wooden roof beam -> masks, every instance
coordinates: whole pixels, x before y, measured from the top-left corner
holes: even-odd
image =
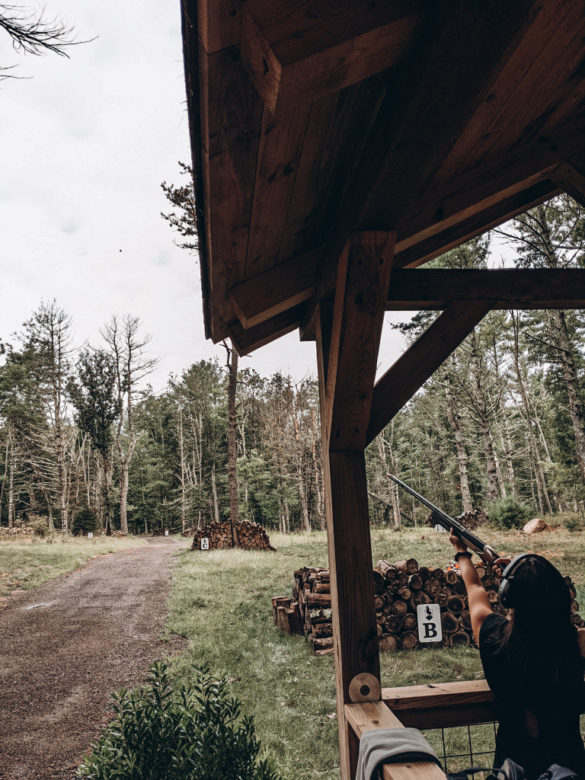
[[[530,185],[526,190],[513,186],[476,204],[462,198],[460,213],[448,216],[448,227],[433,235],[431,228],[397,242],[394,268],[415,267],[441,254],[488,229],[497,225],[560,192],[559,188],[549,179],[533,183],[538,176],[528,178]],[[243,328],[251,328],[269,320],[302,303],[314,299],[319,280],[317,269],[317,258],[326,258],[326,249],[322,247],[292,259],[232,288],[230,292],[230,300]],[[402,285],[397,299],[389,299],[389,308],[399,310],[404,302],[404,309],[431,308],[441,309],[445,307],[432,302],[418,307],[407,297],[401,302],[400,296],[404,295]],[[321,294],[325,294],[334,288],[333,277],[325,280]],[[551,305],[543,304],[532,308],[558,308],[550,296]],[[394,296],[395,285],[393,281],[390,294]],[[513,304],[504,304],[501,308],[513,308]],[[314,305],[309,313],[309,320],[314,310]],[[449,300],[454,300],[458,296],[452,295]],[[569,302],[564,308],[572,308]],[[437,227],[446,223],[441,221]],[[565,297],[560,295],[559,302]]]
[[[559,165],[550,177],[557,185],[581,205],[585,207],[585,175],[571,164],[567,162]]]
[[[292,3],[288,0],[247,0],[241,12],[240,50],[245,65],[259,93],[272,114],[282,104],[288,105],[313,99],[337,91],[387,69],[403,59],[411,45],[426,5],[420,0],[373,3],[368,0],[360,0],[341,7],[337,4],[321,4],[317,14],[314,10],[315,3],[308,0]]]
[[[244,328],[253,327],[311,298],[315,290],[316,278],[316,266],[320,251],[315,250],[278,265],[234,287],[230,292],[230,298],[235,312]]]
[[[493,309],[560,309],[585,308],[585,269],[507,269],[485,270],[431,269],[401,269],[393,271],[386,309],[399,311],[418,310],[443,310],[456,301],[487,301]]]
[[[556,184],[547,179],[532,186],[501,201],[498,201],[460,221],[452,220],[449,227],[429,236],[429,231],[423,231],[424,237],[417,238],[414,242],[409,238],[409,246],[405,247],[401,241],[397,242],[395,261],[395,268],[414,267],[420,265],[501,224],[521,213],[559,194],[561,190]]]
[[[473,329],[491,308],[490,302],[458,302],[451,304],[422,335],[392,366],[375,384],[367,437],[368,444],[377,436],[395,415]]]
[[[235,321],[226,327],[239,356],[244,356],[282,336],[294,331],[299,325],[302,315],[301,306],[288,310],[249,329],[244,329],[239,321]]]

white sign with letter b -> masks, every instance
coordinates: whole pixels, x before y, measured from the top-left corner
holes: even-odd
[[[440,609],[439,604],[423,604],[417,606],[418,635],[420,643],[438,642],[442,642],[442,631]]]

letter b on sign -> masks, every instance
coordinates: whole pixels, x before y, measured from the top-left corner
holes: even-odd
[[[418,635],[420,643],[438,642],[442,641],[442,631],[440,613],[440,606],[437,604],[424,604],[417,606]]]

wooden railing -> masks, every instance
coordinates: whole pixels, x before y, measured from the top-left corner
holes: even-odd
[[[408,726],[424,729],[464,726],[493,721],[495,717],[492,695],[485,680],[471,681],[382,689],[382,701],[345,704],[346,719],[358,738],[367,730]],[[384,765],[383,780],[444,780],[445,775],[437,765],[429,762],[405,763]]]

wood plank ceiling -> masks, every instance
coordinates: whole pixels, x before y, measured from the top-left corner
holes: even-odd
[[[184,45],[190,122],[199,213],[200,249],[207,335],[215,341],[231,336],[242,352],[250,351],[310,321],[312,301],[333,291],[337,261],[351,231],[359,230],[397,231],[394,268],[412,268],[563,190],[585,201],[585,0],[357,0],[183,0]],[[398,279],[397,300],[417,301],[416,274]],[[433,302],[444,305],[445,289]],[[392,308],[393,276],[387,305]],[[499,300],[515,298],[499,290]],[[427,287],[420,295],[433,298]]]

